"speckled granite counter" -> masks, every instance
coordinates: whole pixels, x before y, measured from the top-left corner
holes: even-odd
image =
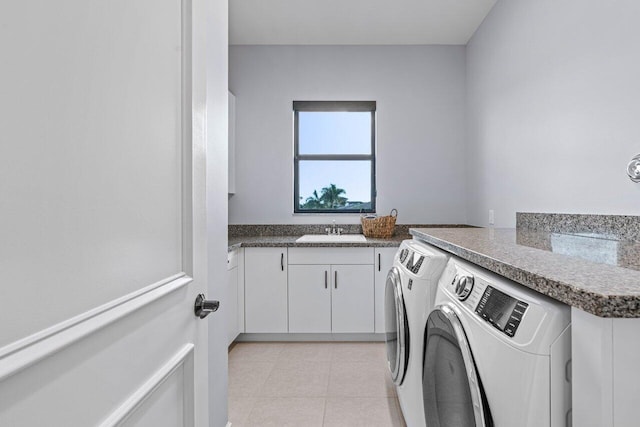
[[[249,224],[247,225],[229,225],[228,244],[230,250],[241,247],[398,247],[403,240],[413,238],[409,233],[409,228],[454,228],[469,227],[468,225],[454,224],[444,224],[440,225],[428,224],[415,225],[409,224],[396,224],[393,238],[385,239],[367,238],[366,242],[350,243],[339,242],[315,243],[297,243],[296,240],[304,234],[324,234],[326,229],[331,224]],[[335,224],[341,228],[343,234],[362,234],[362,228],[360,224]]]
[[[607,239],[597,235],[555,233],[547,231],[479,228],[451,229],[416,228],[409,231],[412,235],[460,257],[562,302],[600,317],[640,318],[640,242]]]
[[[228,245],[230,250],[241,247],[398,247],[403,240],[408,239],[412,239],[412,235],[405,234],[394,236],[388,239],[383,239],[367,238],[366,242],[348,243],[341,242],[315,243],[297,243],[296,240],[302,235],[288,236],[243,236],[229,237]]]

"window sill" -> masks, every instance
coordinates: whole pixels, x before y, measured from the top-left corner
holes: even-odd
[[[375,212],[360,213],[342,212],[322,213],[324,212],[294,212],[291,216],[329,216],[350,217],[348,216],[355,217],[359,217],[363,215],[375,215]]]

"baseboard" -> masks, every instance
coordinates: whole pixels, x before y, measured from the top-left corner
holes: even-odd
[[[236,338],[235,342],[266,342],[270,341],[289,342],[375,342],[381,342],[385,340],[385,334],[381,333],[346,333],[342,334],[322,333],[242,333]]]

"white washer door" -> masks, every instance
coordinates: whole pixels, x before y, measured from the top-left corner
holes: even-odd
[[[397,267],[393,267],[388,274],[385,289],[385,330],[388,365],[391,372],[393,382],[397,385],[402,384],[406,371],[409,355],[409,329],[403,295],[401,278],[400,273]]]
[[[458,317],[450,306],[442,305],[435,308],[428,317],[425,333],[425,349],[423,379],[423,391],[426,425],[430,427],[451,427],[455,426],[476,427],[493,427],[491,416],[464,329]]]

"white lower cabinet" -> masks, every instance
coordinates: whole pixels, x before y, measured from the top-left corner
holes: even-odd
[[[384,314],[386,278],[393,265],[395,255],[398,249],[399,248],[393,247],[388,248],[376,248],[375,253],[375,333],[385,333],[385,319]]]
[[[229,252],[227,262],[227,301],[221,305],[221,309],[227,321],[227,336],[228,344],[230,344],[237,338],[240,333],[244,332],[244,314],[245,310],[244,301],[244,249],[240,248]]]
[[[287,248],[245,248],[245,333],[280,333],[288,331],[287,308]]]
[[[289,295],[289,332],[304,333],[374,333],[374,281],[373,248],[290,248],[289,253],[288,281]]]
[[[228,278],[227,285],[227,296],[228,298],[226,304],[221,305],[222,310],[226,313],[227,325],[227,337],[228,345],[232,343],[238,335],[240,331],[239,326],[239,321],[238,310],[239,305],[238,272],[238,265],[237,260],[238,256],[238,252],[234,250],[228,253],[227,266],[227,274]]]

